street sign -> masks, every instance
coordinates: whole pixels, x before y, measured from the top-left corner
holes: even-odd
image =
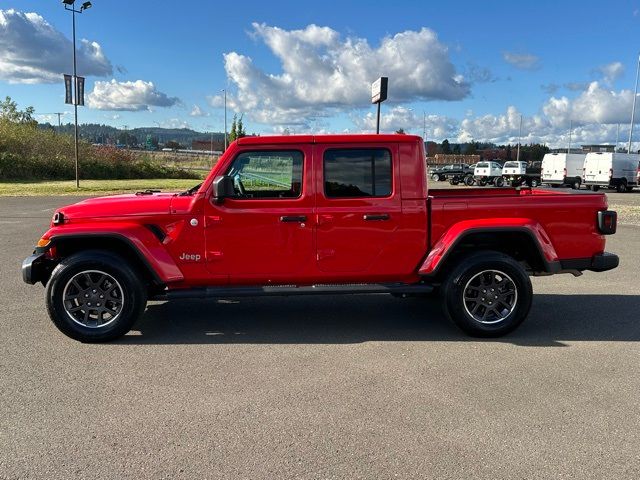
[[[68,104],[73,104],[72,80],[72,75],[70,75],[64,74],[65,90],[65,103]]]
[[[388,82],[388,77],[381,77],[372,83],[371,92],[371,100],[372,104],[384,102],[387,98]]]

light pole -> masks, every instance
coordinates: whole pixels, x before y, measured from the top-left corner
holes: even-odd
[[[522,126],[522,115],[520,115],[519,124],[519,132],[517,150],[517,157],[516,161],[519,161],[520,157],[520,146],[521,142]]]
[[[79,10],[74,9],[75,0],[62,0],[65,9],[72,12],[73,62],[73,80],[72,80],[74,92],[74,121],[75,125],[74,134],[75,139],[74,143],[75,151],[75,167],[76,187],[79,188],[79,158],[78,135],[78,93],[77,74],[76,51],[76,38],[75,15],[76,13],[80,13],[92,7],[91,1],[87,1],[82,4]]]
[[[224,149],[226,152],[227,146],[227,141],[228,143],[227,136],[227,94],[226,89],[225,89],[220,90],[224,93],[224,143]]]
[[[636,100],[638,89],[638,79],[640,75],[640,54],[638,57],[638,62],[637,69],[635,86],[632,107],[631,121],[629,138],[628,147],[628,152],[626,153],[631,153],[632,137],[633,133],[634,121],[635,112]]]

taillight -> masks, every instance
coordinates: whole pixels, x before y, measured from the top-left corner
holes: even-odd
[[[598,211],[597,216],[598,228],[601,233],[607,235],[613,234],[616,232],[617,224],[617,213],[614,211]]]
[[[609,172],[609,178],[612,178],[613,176],[613,169],[610,169]]]
[[[563,176],[566,177],[567,177],[567,170],[565,167],[563,170]]]
[[[639,165],[637,172],[637,182],[640,183],[640,167]]]

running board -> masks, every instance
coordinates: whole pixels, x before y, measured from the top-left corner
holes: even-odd
[[[197,298],[229,298],[238,297],[271,296],[316,295],[363,294],[388,294],[411,295],[431,293],[434,289],[432,285],[412,284],[346,284],[330,285],[322,284],[309,286],[259,286],[237,287],[210,287],[170,290],[154,297],[154,299],[165,299],[169,300]]]

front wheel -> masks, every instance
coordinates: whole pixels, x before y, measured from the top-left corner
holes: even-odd
[[[470,176],[465,177],[464,181],[465,185],[469,186],[469,187],[474,185],[475,181],[473,177],[473,176],[468,175]]]
[[[452,322],[469,335],[479,337],[499,337],[512,331],[522,323],[530,310],[533,294],[530,280],[524,269],[511,257],[499,252],[483,251],[471,255],[463,259],[452,271],[441,286],[444,313]]]
[[[571,184],[571,188],[575,190],[579,190],[581,185],[581,183],[579,179],[575,179]]]
[[[503,187],[504,185],[504,178],[502,177],[497,177],[494,182],[495,186],[498,187]]]
[[[627,190],[627,186],[625,182],[620,182],[616,187],[616,191],[619,193],[625,193]]]
[[[125,259],[105,251],[88,251],[75,254],[61,261],[53,271],[46,290],[47,307],[50,318],[60,331],[71,338],[84,342],[103,342],[113,340],[126,334],[145,309],[147,298],[147,293],[144,283],[135,270],[129,267]]]
[[[531,179],[529,183],[529,185],[533,188],[537,187],[539,185],[539,181],[536,179]]]

